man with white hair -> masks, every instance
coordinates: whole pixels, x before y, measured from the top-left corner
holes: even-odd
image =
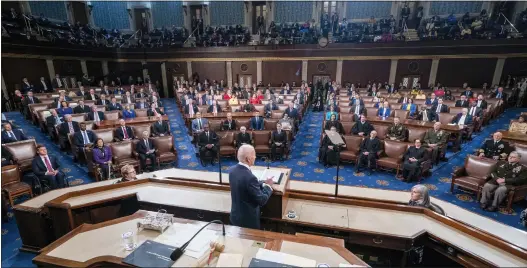
[[[150,136],[148,131],[143,131],[142,135],[142,139],[136,144],[136,152],[138,153],[141,167],[141,170],[145,171],[147,167],[146,168],[146,163],[147,159],[150,159],[151,163],[151,170],[155,172],[157,165],[156,157],[156,153],[155,153],[157,149],[155,148],[154,143],[149,137]]]
[[[505,158],[506,156],[506,151],[509,147],[509,143],[505,141],[502,140],[502,136],[503,136],[501,132],[495,132],[493,135],[493,139],[491,140],[486,140],[483,146],[478,151],[479,158],[480,157],[492,158],[496,160],[497,160],[501,157]]]
[[[245,125],[240,127],[240,131],[237,135],[236,140],[236,145],[239,149],[239,147],[246,144],[250,145],[252,144],[252,140],[251,136],[247,131],[246,133],[246,129]]]
[[[232,203],[231,207],[230,220],[231,225],[247,228],[260,229],[260,207],[263,207],[269,199],[273,191],[273,181],[272,177],[265,180],[265,182],[260,182],[253,174],[249,168],[255,164],[256,155],[254,147],[245,143],[238,150],[237,156],[239,163],[229,170],[229,179]]]

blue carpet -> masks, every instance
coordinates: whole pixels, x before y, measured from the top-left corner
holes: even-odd
[[[473,136],[473,141],[462,145],[462,150],[455,154],[447,153],[449,161],[434,168],[432,176],[423,179],[422,183],[426,185],[434,197],[453,203],[482,215],[516,228],[523,228],[519,223],[518,213],[523,209],[518,205],[514,205],[512,211],[503,211],[492,213],[480,210],[474,195],[456,191],[454,196],[450,192],[450,174],[455,167],[463,165],[465,156],[481,146],[484,140],[493,132],[499,129],[507,129],[510,119],[519,117],[520,113],[526,109],[510,109],[502,114],[481,132]],[[314,113],[309,111],[305,116],[293,145],[293,152],[289,159],[282,162],[273,162],[270,166],[292,168],[292,179],[297,180],[328,183],[334,183],[336,178],[336,168],[324,168],[317,160],[321,124],[323,120],[323,113]],[[188,134],[181,115],[174,100],[166,98],[163,102],[168,115],[179,157],[179,168],[201,170],[218,171],[218,166],[212,166],[202,167],[197,158],[195,149]],[[71,185],[89,183],[93,181],[87,174],[87,169],[73,162],[72,157],[60,152],[59,147],[55,144],[35,126],[28,122],[17,112],[6,113],[7,118],[16,122],[29,136],[33,136],[38,142],[46,145],[49,153],[59,158],[62,170],[66,175]],[[368,176],[361,174],[353,175],[354,166],[346,164],[341,167],[339,175],[340,183],[345,185],[405,191],[409,191],[413,184],[407,184],[396,179],[394,173],[378,172]],[[33,266],[31,260],[35,254],[19,252],[21,242],[13,215],[9,211],[9,223],[2,223],[2,267],[24,267]],[[232,158],[222,158],[222,170],[227,170],[238,161]],[[258,159],[255,165],[267,165],[264,161]]]

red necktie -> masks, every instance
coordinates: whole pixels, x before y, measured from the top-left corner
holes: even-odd
[[[45,155],[44,160],[45,164],[48,170],[48,172],[52,172],[54,171],[48,157],[46,156]]]
[[[128,139],[128,137],[127,132],[125,127],[122,127],[123,131],[124,138],[127,139]]]

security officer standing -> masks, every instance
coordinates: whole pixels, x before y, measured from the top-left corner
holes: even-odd
[[[493,140],[488,140],[486,141],[481,149],[479,149],[479,154],[477,154],[481,157],[491,158],[497,160],[502,156],[503,159],[505,159],[506,155],[505,151],[509,146],[508,142],[502,141],[502,133],[498,132],[497,132],[493,134]]]

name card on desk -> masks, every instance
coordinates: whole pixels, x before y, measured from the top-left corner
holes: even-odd
[[[264,181],[271,177],[273,178],[273,182],[276,184],[280,184],[281,181],[284,174],[281,171],[272,169],[251,169],[252,173],[256,176],[259,181]]]

